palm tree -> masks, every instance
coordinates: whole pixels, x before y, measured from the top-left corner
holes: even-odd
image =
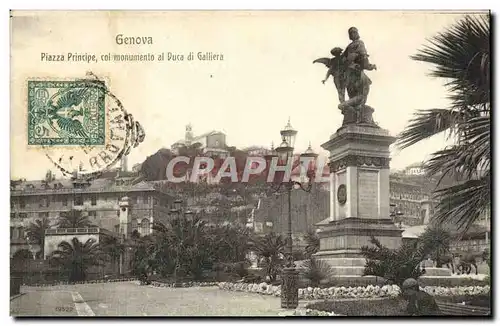
[[[265,266],[266,270],[266,274],[269,278],[271,282],[274,282],[283,264],[283,260],[285,245],[285,239],[280,235],[271,232],[263,237],[257,237],[252,240],[252,248],[258,256],[264,259]]]
[[[125,247],[120,238],[115,237],[106,235],[100,240],[100,244],[104,253],[107,254],[110,259],[113,266],[116,266],[117,260],[119,264],[120,274],[122,274],[122,260],[125,249]]]
[[[87,216],[83,214],[83,211],[79,210],[72,209],[72,210],[65,212],[61,212],[59,218],[57,228],[82,228],[91,227],[92,225]]]
[[[40,247],[40,255],[43,260],[44,256],[45,234],[47,229],[51,228],[51,221],[47,218],[40,218],[42,219],[37,219],[33,222],[31,222],[27,230],[27,235],[31,243],[37,243]]]
[[[88,268],[95,266],[102,266],[104,263],[104,255],[100,246],[94,239],[90,238],[84,243],[80,242],[75,236],[70,242],[64,241],[58,244],[58,249],[51,254],[50,262],[54,265],[62,269],[66,273],[68,273],[69,281],[80,281],[85,280]]]
[[[449,253],[449,249],[451,241],[451,234],[442,228],[438,225],[427,227],[424,233],[420,237],[420,241],[430,248],[430,255],[432,259],[436,262],[436,267],[442,267],[442,258]]]
[[[412,59],[418,61],[433,64],[435,68],[431,71],[430,76],[446,79],[446,85],[449,89],[450,107],[421,110],[415,114],[409,124],[400,135],[397,143],[401,149],[405,148],[442,132],[447,132],[449,139],[455,140],[453,145],[432,154],[432,158],[426,163],[426,169],[430,175],[440,176],[438,187],[434,193],[439,202],[436,208],[435,217],[437,221],[454,223],[464,232],[481,216],[490,205],[490,42],[489,17],[482,16],[478,17],[467,16],[433,38]],[[442,185],[441,181],[446,177],[451,177],[458,181],[453,185]]]

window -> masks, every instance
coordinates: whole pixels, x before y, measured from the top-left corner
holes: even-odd
[[[96,211],[90,211],[88,212],[89,216],[90,217],[91,217],[95,219],[96,217]]]
[[[143,197],[143,201],[145,204],[149,204],[150,200],[150,197],[146,195],[146,196]]]
[[[19,213],[19,218],[23,219],[27,218],[27,213]]]
[[[20,239],[24,238],[24,228],[22,227],[18,227],[18,238],[22,238]]]
[[[131,221],[131,225],[132,231],[135,230],[137,230],[138,224],[136,219],[134,219]]]
[[[137,198],[136,196],[132,196],[128,199],[130,200],[130,204],[137,204]]]
[[[80,195],[75,195],[74,200],[74,205],[83,205],[83,197]]]
[[[14,237],[15,229],[14,227],[10,227],[10,239],[13,239]]]
[[[39,218],[48,218],[48,214],[49,216],[48,212],[41,212],[38,214]]]
[[[51,199],[51,198],[49,195],[46,199],[45,204],[46,207],[49,207]]]
[[[116,233],[119,233],[120,227],[119,225],[115,225],[115,227],[114,228]]]
[[[13,219],[17,216],[16,215],[15,213],[10,213],[10,218]]]
[[[150,229],[149,231],[150,225],[149,220],[146,218],[144,218],[141,222],[141,229],[140,231],[141,235],[145,235],[149,234]]]
[[[26,204],[24,199],[22,197],[20,200],[20,208],[25,208]]]
[[[62,196],[62,205],[64,206],[68,206],[68,199],[65,195],[63,198]]]
[[[14,207],[14,202],[12,199],[10,202],[10,208],[13,209]]]
[[[120,216],[120,210],[117,210],[117,216]]]
[[[39,207],[43,207],[45,206],[46,198],[44,197],[40,197],[39,202]]]
[[[153,203],[154,205],[158,205],[158,199],[155,197],[153,197]]]
[[[97,195],[92,195],[91,198],[91,205],[94,206],[96,205],[97,201]]]

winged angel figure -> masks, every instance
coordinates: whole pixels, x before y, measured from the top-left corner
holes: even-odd
[[[59,96],[55,104],[54,104],[52,99],[47,102],[47,120],[52,129],[62,136],[89,138],[86,128],[83,126],[89,124],[87,115],[84,115],[83,107],[80,106],[87,95],[88,89],[84,88],[68,89],[63,95]],[[59,131],[55,128],[54,123],[57,124]],[[82,120],[80,122],[80,115]]]
[[[313,63],[321,63],[325,65],[328,69],[324,80],[321,81],[324,85],[330,76],[333,76],[334,84],[337,90],[339,98],[339,102],[341,103],[345,102],[345,98],[346,84],[344,75],[345,71],[342,55],[343,50],[338,47],[334,47],[330,52],[333,57],[329,58],[325,57],[314,60]]]

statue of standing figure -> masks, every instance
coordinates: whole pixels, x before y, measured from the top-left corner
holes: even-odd
[[[335,86],[337,90],[340,103],[338,107],[344,116],[343,125],[354,123],[375,124],[372,117],[373,109],[366,104],[367,99],[371,85],[371,81],[364,71],[377,70],[376,65],[369,63],[368,56],[364,43],[360,38],[358,31],[356,27],[350,27],[348,32],[351,43],[346,47],[345,51],[337,47],[331,50],[332,58],[322,58],[312,61],[325,64],[328,68],[326,78],[321,82],[325,83],[331,75],[333,77]],[[345,100],[345,94],[346,90],[348,95],[349,99]]]

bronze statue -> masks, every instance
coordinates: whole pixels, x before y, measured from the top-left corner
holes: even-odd
[[[361,123],[374,124],[372,117],[373,109],[366,104],[367,99],[370,89],[371,81],[364,71],[377,70],[376,65],[371,64],[368,59],[368,55],[364,43],[360,38],[357,28],[351,27],[348,31],[351,42],[342,53],[342,49],[336,47],[331,52],[334,58],[322,58],[314,60],[313,63],[319,62],[325,64],[328,68],[326,78],[321,82],[325,83],[329,76],[332,75],[339,95],[339,99],[340,103],[338,107],[344,116],[343,125],[354,123]],[[345,101],[345,93],[346,89],[349,99]]]
[[[334,47],[330,52],[333,57],[331,58],[320,58],[313,61],[313,63],[323,63],[328,69],[325,78],[322,82],[324,84],[328,80],[329,76],[333,77],[334,84],[337,90],[339,98],[339,102],[341,103],[345,102],[345,93],[346,89],[343,59],[341,56],[343,50],[338,47]]]

